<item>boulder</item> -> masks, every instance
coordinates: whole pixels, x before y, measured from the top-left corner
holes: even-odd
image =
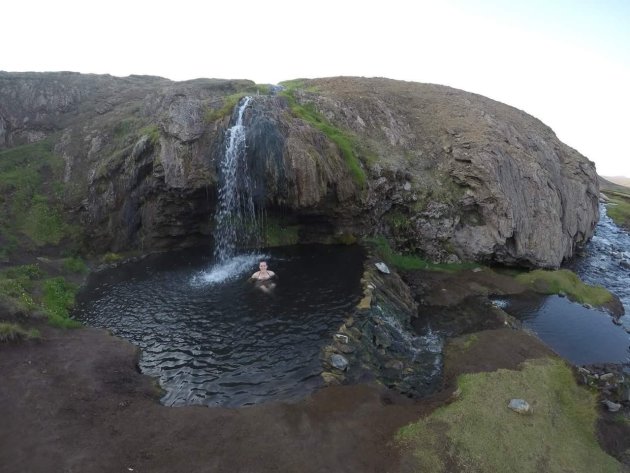
[[[532,411],[532,409],[528,402],[522,399],[511,399],[508,405],[510,409],[520,414],[530,414]]]
[[[348,365],[349,364],[347,359],[342,355],[338,354],[333,354],[330,359],[330,362],[333,367],[339,370],[344,371],[347,369]]]

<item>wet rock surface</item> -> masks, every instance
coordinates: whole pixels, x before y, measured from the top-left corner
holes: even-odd
[[[389,237],[399,251],[419,252],[436,261],[479,260],[536,266],[557,266],[591,236],[598,214],[598,187],[593,163],[559,141],[547,126],[521,111],[480,96],[442,86],[401,82],[382,79],[333,78],[304,81],[292,94],[297,104],[306,107],[351,141],[358,172],[366,175],[364,184],[351,172],[347,154],[325,132],[295,114],[283,94],[255,95],[243,119],[250,130],[247,138],[248,158],[260,198],[272,214],[287,215],[303,228],[299,235],[304,241],[342,234],[355,236],[381,234]],[[151,249],[191,245],[210,237],[216,191],[216,158],[222,152],[231,112],[240,95],[255,93],[255,84],[245,81],[201,79],[176,83],[161,78],[138,76],[120,78],[70,73],[0,73],[0,150],[49,137],[65,163],[64,182],[71,184],[64,198],[66,206],[85,229],[85,245],[94,250]]]
[[[325,370],[322,376],[326,384],[354,383],[374,379],[398,392],[411,397],[422,397],[433,393],[440,386],[442,378],[442,339],[429,329],[414,333],[411,322],[417,315],[417,306],[407,286],[396,272],[382,273],[375,266],[376,259],[371,258],[365,261],[363,279],[364,297],[355,310],[346,319],[333,338],[333,343],[323,348],[321,357]]]

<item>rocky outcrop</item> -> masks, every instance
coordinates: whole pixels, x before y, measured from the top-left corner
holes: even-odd
[[[591,238],[598,216],[598,187],[594,164],[558,140],[552,130],[536,119],[523,112],[481,96],[442,86],[401,82],[384,79],[333,78],[307,81],[297,95],[301,102],[310,102],[333,123],[354,133],[360,142],[371,184],[365,204],[370,211],[377,232],[390,235],[399,249],[423,253],[433,259],[480,260],[554,267],[572,255],[576,247]]]
[[[322,348],[320,357],[324,370],[321,375],[326,384],[353,383],[373,379],[410,397],[422,397],[434,392],[442,379],[442,337],[429,329],[422,330],[420,336],[413,332],[411,322],[418,315],[418,308],[409,288],[395,271],[385,273],[375,265],[384,264],[370,255],[365,262],[362,282],[364,297],[339,328],[331,343]]]
[[[335,235],[386,235],[398,251],[420,253],[432,260],[472,260],[551,267],[557,266],[591,236],[598,217],[598,186],[593,163],[559,141],[550,128],[524,112],[480,96],[442,86],[379,79],[337,78],[293,82],[287,92],[257,95],[255,84],[247,81],[198,80],[176,83],[161,78],[137,76],[121,78],[70,73],[36,74],[0,73],[0,150],[47,138],[55,141],[55,152],[64,158],[65,203],[86,229],[86,246],[97,251],[170,247],[197,243],[211,236],[216,189],[217,161],[224,149],[224,135],[239,97],[247,93],[255,95],[243,118],[248,129],[247,158],[259,203],[299,228],[303,240]]]

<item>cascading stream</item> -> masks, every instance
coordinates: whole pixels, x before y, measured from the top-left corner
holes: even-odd
[[[214,254],[218,264],[225,264],[235,256],[238,247],[259,247],[260,223],[257,217],[254,203],[252,182],[247,169],[246,150],[246,128],[243,123],[244,113],[252,98],[246,95],[240,103],[234,124],[227,132],[225,152],[219,166],[219,177],[218,204],[215,216],[215,249]]]

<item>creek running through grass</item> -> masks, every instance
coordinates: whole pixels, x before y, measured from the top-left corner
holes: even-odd
[[[107,328],[138,346],[142,352],[139,364],[142,372],[158,378],[165,392],[161,402],[169,406],[197,404],[236,407],[272,400],[288,400],[300,398],[322,385],[320,353],[322,346],[330,342],[335,332],[360,298],[360,280],[364,255],[359,246],[306,245],[268,250],[265,255],[245,255],[215,266],[209,250],[184,251],[153,256],[138,262],[91,275],[86,288],[79,294],[74,317],[89,325]],[[279,275],[274,287],[258,285],[248,281],[262,257],[269,261],[269,268]]]

